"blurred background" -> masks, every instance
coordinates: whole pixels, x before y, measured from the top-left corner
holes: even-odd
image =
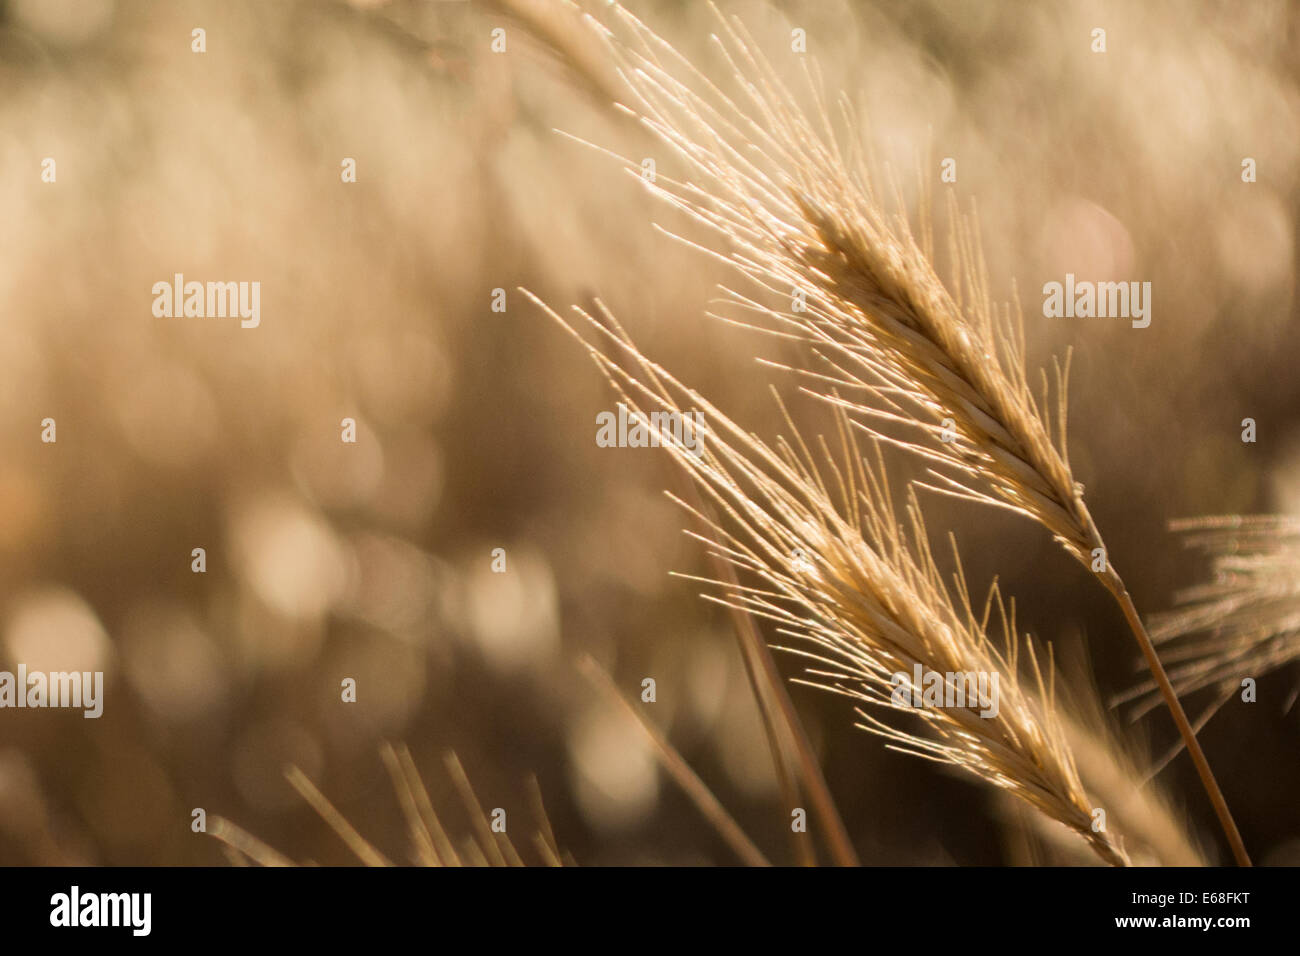
[[[557,135],[556,127],[639,160],[654,145],[610,109],[603,65],[572,54],[522,0],[311,0],[141,3],[128,0],[6,0],[0,17],[0,668],[104,670],[104,717],[57,710],[0,710],[0,864],[223,864],[220,843],[190,830],[192,808],[227,817],[295,860],[350,864],[354,857],[283,778],[297,764],[360,831],[395,862],[411,859],[405,820],[378,754],[382,740],[405,741],[452,829],[467,830],[441,755],[456,750],[484,806],[506,808],[518,846],[532,825],[525,779],[536,774],[559,843],[581,864],[733,864],[731,852],[658,767],[642,735],[573,669],[579,653],[592,653],[631,698],[654,676],[658,701],[646,710],[772,859],[791,860],[775,775],[728,616],[668,572],[707,572],[681,512],[662,495],[679,480],[658,450],[597,448],[594,416],[615,403],[582,351],[515,290],[524,285],[556,307],[603,298],[647,352],[751,428],[770,436],[778,426],[767,384],[796,385],[752,360],[769,345],[703,316],[725,272],[653,229],[681,225],[608,158]],[[1119,566],[1145,615],[1162,610],[1205,570],[1164,528],[1171,517],[1300,509],[1300,388],[1295,275],[1300,173],[1300,9],[1294,4],[753,1],[729,3],[780,68],[798,76],[789,34],[803,28],[828,90],[850,94],[880,155],[977,205],[994,293],[1022,292],[1032,363],[1073,347],[1070,457]],[[790,689],[865,864],[1017,863],[1011,825],[986,789],[854,731],[848,702],[795,686]],[[955,531],[976,593],[998,575],[1028,631],[1066,651],[1086,647],[1104,696],[1137,682],[1136,650],[1104,593],[1037,528],[999,513],[932,501],[930,528]],[[1201,739],[1257,862],[1300,864],[1300,713],[1282,707],[1300,676],[1292,669],[1261,678],[1258,705],[1227,705]],[[1139,332],[1122,320],[1042,319],[1039,289],[1065,275],[1153,283],[1153,323]],[[261,321],[154,318],[151,286],[180,272],[188,279],[261,282]],[[711,71],[708,5],[684,0],[629,0],[625,6]],[[1185,755],[1159,776],[1213,849],[1214,820]],[[1175,739],[1167,714],[1131,725],[1115,723],[1158,754]],[[940,158],[956,158],[957,184],[939,183]],[[339,441],[343,417],[358,422],[356,444]],[[1258,421],[1258,443],[1241,443],[1244,417]],[[45,417],[57,420],[57,444],[39,441]],[[345,677],[357,680],[357,703],[340,702]],[[196,547],[207,549],[207,573],[190,571]],[[341,182],[343,159],[356,159],[356,183]],[[1256,160],[1257,182],[1242,183],[1243,158]],[[206,53],[191,52],[193,29],[206,30]],[[505,549],[507,573],[492,573],[494,548]],[[1096,27],[1106,29],[1107,52],[1091,52]]]

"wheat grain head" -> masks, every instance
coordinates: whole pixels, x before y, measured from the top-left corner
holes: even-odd
[[[738,312],[767,318],[760,330],[805,343],[824,365],[808,372],[819,383],[812,393],[844,405],[858,426],[931,462],[941,491],[1011,509],[1037,520],[1085,564],[1099,542],[1065,453],[1067,365],[1057,365],[1054,391],[1044,377],[1037,397],[1025,371],[1023,327],[1017,309],[993,305],[973,222],[955,213],[950,248],[959,279],[951,293],[934,270],[933,236],[927,225],[915,236],[898,197],[894,213],[886,212],[867,157],[841,147],[814,81],[809,83],[816,121],[802,108],[737,23],[719,17],[724,37],[717,42],[745,99],[731,99],[632,15],[616,7],[639,49],[606,31],[609,49],[636,101],[626,108],[682,162],[684,177],[657,175],[650,189],[724,240],[703,250],[727,263],[758,287],[759,299],[732,288],[723,289],[732,308],[718,318],[739,323]],[[946,421],[957,440],[942,441]],[[893,426],[913,435],[897,438]],[[847,107],[840,112],[851,130]]]
[[[708,531],[694,536],[748,578],[738,585],[702,577],[714,600],[772,622],[808,666],[803,681],[853,698],[862,728],[886,738],[891,748],[954,766],[1011,793],[1082,837],[1101,859],[1119,866],[1128,860],[1118,839],[1092,829],[1092,812],[1055,710],[1051,661],[1042,666],[1031,642],[1016,635],[1014,613],[995,588],[977,612],[958,565],[951,590],[931,551],[918,500],[909,492],[904,522],[898,521],[877,444],[871,456],[862,455],[842,409],[835,409],[838,455],[822,440],[816,458],[786,416],[794,437],[768,446],[639,352],[602,306],[602,321],[575,307],[576,320],[603,343],[597,346],[534,296],[534,301],[583,343],[637,421],[671,453],[720,516],[716,521],[675,497]],[[996,714],[982,716],[980,704],[920,709],[897,704],[892,691],[901,685],[919,693],[912,676],[917,665],[926,673],[997,674],[1000,688]],[[922,722],[922,733],[900,729],[900,710]],[[696,431],[683,437],[665,424],[664,412]]]

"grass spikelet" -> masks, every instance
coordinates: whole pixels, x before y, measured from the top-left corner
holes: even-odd
[[[745,99],[731,100],[678,57],[666,43],[624,11],[622,18],[642,43],[645,53],[615,42],[610,45],[637,100],[631,110],[677,157],[690,175],[679,180],[660,173],[650,189],[725,240],[713,253],[764,291],[761,301],[732,288],[724,290],[734,312],[755,313],[771,321],[762,329],[806,344],[822,362],[813,394],[828,398],[827,384],[860,425],[941,467],[940,489],[1006,507],[1039,521],[1085,564],[1097,542],[1065,450],[1065,366],[1058,368],[1055,404],[1046,389],[1036,398],[1025,369],[1023,331],[1017,312],[992,305],[973,223],[958,216],[950,245],[960,283],[951,294],[934,269],[933,235],[914,235],[895,187],[897,212],[888,213],[869,164],[859,153],[845,153],[819,98],[817,121],[809,117],[735,22],[722,20],[725,39],[717,42]],[[889,425],[923,432],[912,440],[887,433]],[[960,440],[938,441],[946,418]]]
[[[1040,663],[1031,642],[1017,638],[1013,612],[994,589],[977,612],[958,567],[951,590],[931,552],[918,501],[909,493],[905,522],[898,522],[877,446],[873,458],[862,455],[842,409],[835,410],[838,455],[821,439],[816,457],[790,424],[793,437],[770,446],[740,428],[697,393],[686,388],[636,350],[607,312],[604,324],[580,309],[573,310],[605,344],[594,346],[553,311],[545,310],[586,345],[636,420],[658,438],[721,516],[716,522],[677,498],[711,533],[696,537],[746,577],[740,585],[704,578],[715,600],[773,622],[807,664],[807,682],[853,698],[861,727],[885,738],[891,748],[957,767],[994,786],[1009,791],[1082,837],[1103,861],[1120,866],[1128,862],[1118,839],[1092,830],[1091,811],[1055,710],[1051,661]],[[1000,704],[995,715],[982,717],[980,705],[916,708],[893,701],[900,674],[910,695],[915,665],[928,673],[998,675]],[[704,432],[684,439],[664,425],[663,412],[690,423],[689,411],[703,412]],[[922,722],[920,732],[901,729],[900,711]]]
[[[1184,546],[1200,551],[1211,560],[1211,579],[1178,592],[1174,610],[1154,616],[1149,624],[1153,640],[1165,646],[1164,658],[1172,663],[1168,674],[1182,696],[1210,687],[1233,689],[1244,675],[1257,678],[1300,659],[1300,521],[1283,515],[1229,516],[1190,518],[1171,523],[1170,529],[1183,535]],[[1141,697],[1134,714],[1138,717],[1160,702],[1154,684],[1147,680],[1126,697]]]

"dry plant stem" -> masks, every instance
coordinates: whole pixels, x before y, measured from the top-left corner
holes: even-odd
[[[346,844],[359,859],[368,866],[386,867],[393,865],[360,835],[334,806],[297,766],[289,766],[285,772],[286,778],[298,792],[316,811]]]
[[[422,783],[419,773],[406,745],[402,743],[396,751],[401,771],[414,798],[423,828],[428,834],[442,865],[459,867],[463,865],[431,803],[427,790]]]
[[[749,624],[748,629],[753,636],[748,642],[756,663],[761,670],[762,682],[771,692],[771,702],[775,704],[792,743],[806,792],[824,829],[828,849],[836,866],[860,866],[860,862],[801,723],[768,647],[758,636],[747,613],[732,609],[733,613],[744,617]],[[727,565],[727,575],[723,578],[736,584],[733,570]]]
[[[612,701],[617,702],[649,739],[661,764],[696,805],[745,865],[765,867],[771,864],[702,780],[660,732],[646,721],[624,697],[608,673],[589,654],[579,657],[578,666],[585,677]]]
[[[823,826],[828,849],[837,866],[860,866],[860,862],[817,760],[770,651],[755,627],[750,613],[739,608],[729,606],[746,661],[746,667],[766,725],[770,723],[770,708],[775,708],[795,753],[804,787]],[[739,584],[733,567],[711,552],[709,557],[720,579],[738,589]],[[696,497],[700,510],[711,522],[716,523],[712,510],[703,504],[697,492]],[[779,772],[784,779],[784,761],[780,753],[774,752]],[[805,854],[809,852],[804,841],[796,840],[796,852]]]
[[[409,783],[402,772],[395,753],[386,741],[381,748],[381,754],[405,818],[408,823],[409,834],[414,845],[417,857],[422,866],[436,867],[443,865],[433,847],[431,839],[421,824]]]
[[[734,609],[728,609],[731,616],[747,679],[759,711],[777,779],[783,806],[793,807],[798,805],[801,792],[787,758],[785,744],[776,726],[776,718],[769,689],[761,682],[758,665],[752,643],[761,640],[750,616]],[[812,867],[817,863],[815,851],[808,841],[800,839],[793,831],[790,835],[791,847],[799,866]],[[712,558],[716,565],[718,559]]]
[[[491,865],[499,867],[511,866],[522,867],[523,863],[509,838],[501,834],[494,833],[459,759],[453,751],[448,751],[444,756],[444,762],[465,806]]]
[[[759,648],[766,648],[751,615],[739,609],[728,607],[746,676],[759,711],[784,806],[793,807],[798,806],[800,790],[786,753],[786,745],[777,727],[777,722],[781,717],[772,699],[773,684],[760,679],[761,664],[758,658]],[[810,843],[792,832],[790,836],[792,849],[799,866],[816,866],[816,854]],[[697,508],[703,511],[708,506],[690,483],[682,479],[683,493],[692,497]],[[717,555],[707,556],[718,575],[726,575],[731,567]],[[799,728],[787,727],[792,739]]]
[[[535,842],[549,867],[562,867],[561,853],[546,811],[540,785],[535,775],[528,776],[529,794],[535,816],[539,823],[539,831],[536,835]]]
[[[222,817],[213,817],[207,833],[237,853],[245,856],[262,866],[271,867],[293,867],[295,863],[246,831]]]
[[[472,834],[462,838],[463,854],[456,851],[433,808],[428,792],[406,746],[383,743],[380,752],[408,827],[415,862],[423,866],[521,866],[525,865],[507,836],[492,833],[458,757],[451,751],[446,756],[447,768],[488,851],[479,846]],[[290,783],[363,863],[369,866],[389,866],[393,865],[353,827],[299,768],[290,765],[284,772]],[[291,861],[224,818],[214,817],[208,833],[223,843],[223,848],[236,866],[251,861],[264,866],[295,866]],[[535,778],[530,778],[532,800],[540,829],[534,836],[544,863],[551,865],[575,865],[570,854],[559,851]],[[302,865],[316,865],[309,860]]]
[[[1133,634],[1141,649],[1148,667],[1157,683],[1161,694],[1172,715],[1227,838],[1235,860],[1241,866],[1248,867],[1252,864],[1234,820],[1192,727],[1168,677],[1130,595],[1118,574],[1108,562],[1108,570],[1101,580],[1119,605]]]
[[[741,653],[745,674],[760,713],[765,735],[777,777],[783,806],[792,807],[798,806],[801,792],[786,754],[786,747],[776,725],[770,690],[761,683],[758,663],[752,649],[754,641],[761,641],[749,614],[728,608]],[[809,842],[800,838],[799,834],[791,832],[789,836],[792,850],[799,866],[816,867],[816,854]]]
[[[1202,713],[1193,724],[1193,729],[1198,735],[1223,705],[1234,696],[1236,690],[1233,685],[1228,685]],[[1172,744],[1161,758],[1153,762],[1149,768],[1144,782],[1149,783],[1183,750],[1184,744],[1181,737]]]

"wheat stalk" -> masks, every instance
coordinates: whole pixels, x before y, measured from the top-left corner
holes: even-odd
[[[1116,866],[1128,863],[1121,842],[1092,828],[1092,812],[1053,706],[1052,666],[1041,667],[1032,643],[1016,638],[1014,616],[994,586],[978,614],[958,568],[951,592],[930,549],[920,508],[914,494],[906,501],[907,526],[898,522],[878,451],[871,459],[862,455],[842,409],[836,409],[839,458],[821,441],[821,466],[798,435],[771,448],[640,353],[602,306],[603,323],[576,306],[573,313],[606,343],[597,347],[535,296],[534,301],[584,344],[637,421],[665,446],[723,518],[715,521],[674,495],[710,532],[695,536],[754,583],[697,578],[715,588],[714,600],[776,623],[796,644],[786,649],[809,662],[806,682],[854,698],[861,727],[886,738],[891,748],[957,767],[1014,795],[1082,837],[1101,859]],[[956,707],[902,707],[892,696],[901,678],[910,695],[916,665],[925,673],[998,675],[999,705],[991,717],[972,701]],[[703,434],[679,435],[659,416],[666,413],[688,423],[691,410],[702,411],[707,427]],[[920,719],[926,732],[911,732],[896,726],[899,710]],[[1000,644],[989,635],[1001,628]]]
[[[612,677],[589,655],[582,655],[577,662],[579,670],[605,698],[615,705],[638,729],[650,744],[660,765],[696,806],[733,851],[747,866],[768,867],[772,865],[704,782],[661,731],[655,727],[622,695]]]
[[[717,15],[724,37],[716,44],[730,66],[739,95],[731,99],[667,43],[617,5],[614,14],[632,36],[628,42],[597,26],[635,99],[622,108],[642,123],[683,165],[686,174],[673,179],[660,172],[649,188],[723,241],[697,247],[733,267],[757,288],[757,297],[723,289],[732,308],[768,319],[760,330],[803,344],[823,363],[811,392],[848,410],[856,426],[929,462],[937,491],[1015,511],[1039,523],[1075,558],[1094,571],[1121,610],[1172,715],[1239,864],[1250,865],[1247,853],[1212,771],[1072,473],[1066,448],[1068,362],[1054,365],[1055,391],[1043,374],[1037,396],[1026,373],[1023,323],[1018,308],[993,305],[973,221],[956,215],[949,248],[957,278],[951,291],[937,275],[927,203],[923,202],[921,235],[913,235],[896,185],[891,189],[897,213],[886,213],[871,172],[872,163],[853,146],[843,148],[811,76],[812,109],[802,108],[736,21]],[[848,109],[842,104],[842,120],[852,130]]]

